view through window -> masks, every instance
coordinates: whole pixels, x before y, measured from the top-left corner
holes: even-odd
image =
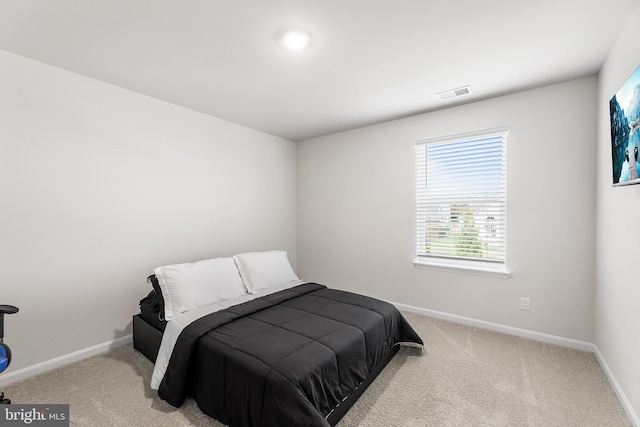
[[[416,141],[417,167],[417,253],[419,261],[444,260],[455,263],[457,259],[466,262],[473,261],[505,264],[506,254],[506,138],[508,130],[503,128]]]

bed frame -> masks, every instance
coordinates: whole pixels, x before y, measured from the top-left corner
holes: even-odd
[[[163,333],[147,322],[138,314],[133,317],[133,347],[150,360],[155,363],[159,350]],[[396,345],[387,353],[381,362],[359,386],[326,417],[327,421],[332,427],[336,425],[384,368],[398,351],[400,346]]]
[[[133,347],[140,352],[150,360],[155,363],[161,343],[163,333],[147,322],[138,314],[138,315],[133,316]]]

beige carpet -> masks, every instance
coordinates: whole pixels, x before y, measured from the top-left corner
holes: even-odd
[[[409,313],[404,314],[425,341],[425,351],[404,347],[343,419],[338,427],[359,426],[453,427],[472,426],[622,427],[632,426],[593,354],[564,348],[438,320]],[[201,413],[193,401],[189,400],[177,410],[159,399],[149,386],[153,364],[129,346],[124,346],[92,358],[5,387],[6,394],[15,403],[70,403],[70,417],[72,426],[223,426]]]

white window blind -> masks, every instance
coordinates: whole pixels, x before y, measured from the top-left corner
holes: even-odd
[[[507,128],[501,128],[416,141],[417,167],[417,260],[442,260],[450,262],[506,264],[506,144]]]

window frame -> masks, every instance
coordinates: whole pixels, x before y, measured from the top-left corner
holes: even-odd
[[[507,126],[498,128],[484,129],[468,132],[440,136],[415,140],[414,144],[416,152],[416,256],[414,263],[415,268],[421,268],[503,278],[512,277],[507,268],[507,228],[506,197],[507,161],[506,156],[507,136],[510,130]],[[493,261],[459,257],[453,257],[431,256],[420,254],[419,248],[424,239],[420,240],[420,233],[425,233],[425,225],[420,223],[421,198],[425,197],[420,192],[426,181],[427,172],[426,167],[426,157],[421,159],[421,155],[426,156],[425,146],[432,144],[454,143],[458,142],[462,143],[492,137],[502,137],[502,162],[501,177],[504,181],[504,189],[501,200],[504,211],[504,238],[501,243],[504,248],[503,260]]]

